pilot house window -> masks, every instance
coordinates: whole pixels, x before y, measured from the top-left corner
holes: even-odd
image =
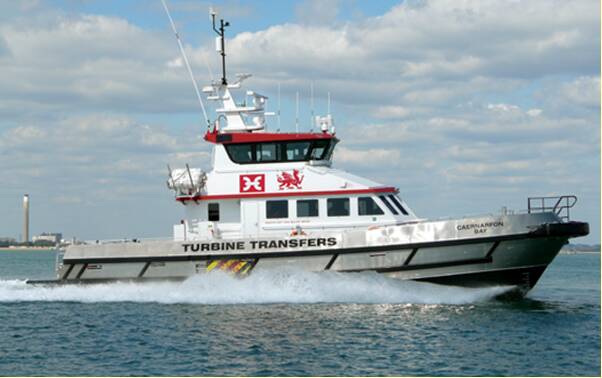
[[[225,145],[226,151],[230,158],[234,163],[241,164],[269,163],[317,160],[329,160],[337,140],[335,139],[319,139],[315,140],[286,141],[278,142],[238,143]]]
[[[266,201],[266,218],[269,219],[288,218],[288,200],[278,200],[276,201]]]
[[[285,144],[286,152],[286,161],[303,161],[306,156],[310,146],[310,141],[303,141],[301,142],[289,142]]]
[[[350,202],[349,198],[331,198],[327,200],[327,212],[328,216],[350,216]]]
[[[274,143],[265,143],[261,144],[258,144],[256,152],[257,156],[257,162],[273,162],[281,160],[280,153],[280,149],[278,144]]]
[[[381,209],[371,197],[358,197],[358,209],[359,215],[380,215],[384,214],[383,210]]]
[[[235,144],[233,145],[229,145],[227,148],[232,160],[239,163],[252,163],[254,160],[253,156],[254,156],[253,146],[249,144]]]
[[[220,219],[219,208],[219,204],[217,203],[209,203],[208,206],[208,220],[211,221],[219,221]]]

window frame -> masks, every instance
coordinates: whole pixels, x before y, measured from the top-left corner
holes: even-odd
[[[372,196],[363,196],[361,197],[357,197],[358,211],[358,215],[361,216],[371,216],[384,215],[385,213],[383,209],[377,203]],[[361,199],[362,200],[369,200],[371,201],[373,206],[375,206],[377,210],[378,208],[379,213],[366,213],[362,214],[362,207],[360,204]]]
[[[208,203],[207,210],[207,217],[208,221],[212,221],[219,222],[220,220],[220,204],[217,202],[210,202],[212,203]],[[217,219],[212,219],[212,208],[211,210],[212,205],[213,205],[217,206],[217,210],[213,209],[214,213],[213,213],[215,216],[215,211],[217,211]]]
[[[395,208],[389,201],[384,194],[382,194],[377,197],[385,204],[385,205],[393,215],[399,215],[398,211]]]
[[[394,194],[390,194],[387,196],[396,207],[400,210],[403,215],[408,216],[409,214],[409,212],[403,207],[400,199],[395,196]]]
[[[329,139],[305,139],[271,142],[260,142],[238,143],[223,144],[230,161],[236,164],[266,164],[286,162],[292,162],[317,161],[330,160],[335,146],[339,141],[335,138]],[[287,144],[309,143],[306,153],[300,158],[289,160],[287,154]],[[242,148],[239,146],[249,146],[251,151],[251,161],[242,161],[234,159],[233,154],[231,149],[238,148]],[[276,145],[275,156],[275,160],[258,160],[262,145]],[[312,157],[314,149],[319,148],[325,143],[327,143],[319,157],[315,158]]]
[[[296,214],[297,218],[311,218],[320,217],[319,212],[320,214],[319,207],[319,200],[317,199],[299,199],[297,200],[296,201]],[[315,215],[300,215],[299,212],[299,203],[302,202],[310,202],[315,203]]]
[[[265,201],[265,219],[285,219],[289,218],[289,210],[288,206],[289,202],[288,200],[267,200],[269,201]],[[282,204],[283,202],[285,206],[282,208],[285,209],[285,216],[276,216],[270,215],[269,210],[270,205],[276,204],[277,203]]]
[[[330,217],[341,217],[350,216],[351,212],[351,201],[349,197],[335,197],[331,198],[327,198],[326,200],[327,216]],[[331,214],[331,210],[328,204],[332,201],[346,201],[347,203],[347,214]]]

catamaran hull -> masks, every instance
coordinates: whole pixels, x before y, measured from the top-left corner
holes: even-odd
[[[221,241],[220,244],[183,242],[125,243],[108,246],[84,246],[66,254],[58,270],[56,283],[89,283],[122,280],[184,279],[191,276],[221,270],[242,276],[266,269],[300,269],[314,271],[358,272],[373,271],[402,280],[418,280],[457,286],[479,286],[512,285],[520,287],[523,293],[532,288],[569,238],[588,234],[588,224],[579,222],[547,222],[534,226],[522,218],[522,224],[514,225],[514,229],[525,227],[529,232],[499,232],[495,236],[490,229],[482,236],[436,240],[436,234],[421,239],[415,236],[429,229],[423,225],[406,226],[413,228],[415,242],[395,243],[395,232],[404,233],[403,229],[392,228],[377,232],[378,237],[364,236],[363,243],[382,240],[382,235],[387,235],[388,243],[358,246],[353,244],[353,235],[343,238],[305,238],[305,248],[269,249],[263,251],[247,247],[260,245],[258,241]],[[478,220],[469,224],[486,225],[520,223],[521,219],[516,216],[502,220]],[[466,221],[446,221],[442,227],[434,227],[440,237],[451,227],[458,232]],[[218,250],[217,246],[244,247],[233,251]],[[30,281],[34,283],[47,283],[52,281]],[[300,239],[294,245],[301,245]]]

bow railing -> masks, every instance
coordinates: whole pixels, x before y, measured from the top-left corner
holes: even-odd
[[[564,195],[560,196],[536,197],[528,197],[528,213],[549,212],[554,212],[562,221],[566,222],[570,221],[570,210],[577,202],[577,197],[574,195]]]

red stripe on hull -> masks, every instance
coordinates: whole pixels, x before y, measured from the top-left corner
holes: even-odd
[[[205,195],[189,197],[179,197],[175,200],[182,202],[191,201],[205,201],[210,200],[233,199],[258,198],[285,197],[313,196],[334,195],[366,194],[375,193],[398,193],[397,189],[393,187],[383,187],[381,188],[370,188],[366,189],[344,190],[318,191],[281,192],[265,193],[234,194],[212,195]]]

